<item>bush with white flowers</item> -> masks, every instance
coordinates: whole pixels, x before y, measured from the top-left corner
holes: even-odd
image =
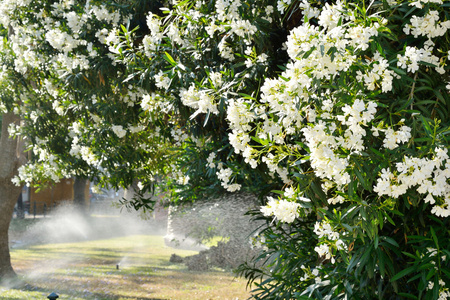
[[[450,162],[448,154],[450,121],[449,69],[448,65],[450,44],[448,3],[440,1],[379,1],[351,3],[341,2],[322,4],[303,1],[289,6],[287,12],[302,10],[302,20],[289,33],[286,43],[289,60],[280,76],[266,79],[262,85],[260,97],[254,103],[258,112],[245,132],[255,132],[260,145],[254,146],[249,159],[272,166],[285,166],[288,171],[285,192],[281,191],[278,202],[271,198],[260,210],[264,216],[272,216],[281,223],[269,226],[264,232],[266,249],[257,260],[269,260],[269,268],[256,271],[249,265],[241,269],[242,274],[252,279],[266,278],[258,288],[258,297],[311,298],[399,299],[405,297],[416,299],[444,299],[448,295],[450,280],[447,270],[450,247],[447,218],[450,214]],[[291,211],[297,215],[295,219],[277,216],[278,208],[285,214],[284,201],[293,201],[300,207]],[[438,249],[438,256],[427,256],[428,248]],[[316,270],[316,278],[309,276],[312,269]]]
[[[5,28],[1,54],[4,77],[1,84],[7,87],[0,92],[2,104],[18,113],[23,121],[20,127],[14,129],[14,134],[27,137],[32,159],[28,165],[21,167],[16,182],[37,183],[47,180],[57,180],[62,177],[74,176],[87,178],[101,185],[109,185],[116,188],[129,186],[134,182],[141,182],[142,192],[151,189],[159,174],[163,174],[170,168],[160,163],[170,154],[170,147],[174,142],[170,136],[170,128],[165,126],[168,117],[158,113],[167,108],[161,100],[156,106],[151,93],[142,86],[125,84],[128,74],[124,65],[114,60],[118,50],[109,45],[119,39],[122,26],[135,26],[144,15],[134,2],[122,3],[108,3],[101,1],[76,2],[72,1],[2,1],[0,8],[1,25]],[[137,202],[135,208],[146,207]],[[158,7],[146,7],[151,10],[158,10]]]

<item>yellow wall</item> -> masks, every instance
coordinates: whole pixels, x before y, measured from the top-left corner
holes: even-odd
[[[30,214],[35,214],[34,210],[36,207],[36,214],[44,214],[44,207],[46,207],[45,213],[49,213],[49,210],[57,206],[63,202],[67,202],[72,203],[74,196],[73,187],[74,179],[61,179],[60,183],[55,183],[46,188],[36,192],[36,188],[31,188],[30,193]],[[89,206],[90,202],[89,197],[89,184],[86,184],[85,195],[86,202],[86,206]]]

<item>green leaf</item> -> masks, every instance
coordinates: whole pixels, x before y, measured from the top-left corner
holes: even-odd
[[[380,275],[384,277],[385,275],[385,263],[387,262],[384,258],[383,251],[379,248],[377,248],[376,253],[377,251],[378,261],[377,261],[380,271]]]
[[[268,145],[269,143],[269,141],[267,140],[252,136],[251,139],[260,144],[264,146]]]
[[[414,5],[404,16],[405,18],[409,15],[415,10],[417,9]]]
[[[434,268],[435,266],[434,264],[428,263],[426,264],[420,265],[417,269],[417,271],[420,271],[426,269]]]
[[[323,201],[325,201],[326,197],[326,196],[323,191],[321,187],[316,184],[315,182],[311,182],[311,187],[315,194]]]
[[[165,52],[165,59],[173,66],[177,65],[177,64],[170,54],[167,52]]]
[[[372,152],[381,158],[384,158],[384,154],[377,150],[377,149],[370,147],[372,148],[369,148]]]
[[[429,281],[436,273],[436,269],[433,267],[435,266],[433,266],[428,273],[426,277],[426,280]]]
[[[302,59],[304,59],[308,58],[311,53],[315,50],[316,50],[316,47],[315,46],[313,47],[305,53],[302,57]]]
[[[423,90],[434,91],[434,89],[432,87],[428,86],[421,86],[416,88],[415,88],[414,92],[419,92]]]
[[[406,252],[401,251],[403,252],[401,253],[415,260],[418,258],[414,255],[410,253]]]
[[[416,270],[416,266],[411,266],[401,271],[392,277],[390,281],[392,282],[397,280],[415,271]]]
[[[389,237],[383,236],[382,236],[379,238],[397,247],[400,247],[398,243],[393,239]]]
[[[371,255],[372,251],[373,250],[371,245],[368,245],[367,249],[366,250],[362,256],[360,260],[360,265],[357,267],[361,268],[365,265]]]
[[[432,130],[427,120],[421,115],[422,124],[423,124],[428,135],[431,135],[433,131]]]
[[[407,73],[403,70],[398,68],[392,67],[389,68],[391,69],[397,73],[397,74],[402,75],[407,75]]]
[[[450,277],[450,271],[448,271],[443,268],[441,268],[440,271],[446,274],[447,277]],[[435,270],[434,267],[433,270]]]
[[[439,245],[437,237],[435,232],[433,228],[433,227],[430,226],[430,230],[432,237],[433,240],[436,246],[437,250],[439,250]]]
[[[353,295],[353,291],[351,285],[348,281],[345,281],[344,285],[347,293],[346,292],[346,296],[352,297],[351,296]]]
[[[208,110],[207,114],[204,121],[203,127],[206,127],[207,124],[210,116],[210,110]]]
[[[419,299],[415,296],[407,293],[398,293],[398,295],[406,298],[413,299]]]
[[[389,215],[385,212],[383,212],[384,215],[388,221],[390,223],[395,226],[395,223]]]
[[[439,90],[435,89],[433,89],[433,91],[438,99],[443,103],[445,104],[446,102],[442,94]]]
[[[351,259],[347,267],[346,271],[349,272],[359,263],[360,257],[358,254],[355,254]]]

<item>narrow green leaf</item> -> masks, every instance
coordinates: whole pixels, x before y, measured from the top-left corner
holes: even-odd
[[[380,275],[384,277],[385,275],[385,262],[386,262],[383,256],[383,251],[379,248],[377,248],[376,253],[377,251],[378,260],[378,264],[380,271]]]
[[[428,273],[426,277],[427,282],[428,281],[435,275],[436,271],[436,270],[433,266]]]
[[[360,259],[360,256],[357,254],[355,254],[351,259],[347,267],[346,271],[349,272],[357,265]]]
[[[415,260],[416,259],[418,258],[414,255],[410,253],[406,252],[401,251],[403,252],[401,253]]]
[[[413,299],[419,299],[415,296],[410,294],[404,293],[398,293],[398,295],[406,298]]]
[[[437,237],[435,232],[433,228],[433,227],[430,226],[430,230],[432,237],[433,240],[435,244],[437,249],[439,250],[439,245]]]
[[[167,52],[165,52],[166,60],[173,66],[177,65],[176,64],[175,60],[173,59],[171,55]]]
[[[308,58],[311,53],[317,48],[315,46],[313,47],[305,53],[302,57],[302,59],[304,59]]]
[[[442,94],[439,90],[434,89],[433,91],[438,99],[443,103],[445,104],[446,102]]]
[[[251,139],[260,144],[264,146],[268,145],[269,143],[269,141],[267,140],[252,136]]]
[[[392,277],[390,281],[392,282],[397,280],[415,271],[416,270],[416,266],[411,266],[399,272],[395,275]]]
[[[391,69],[397,73],[397,74],[402,75],[407,75],[407,73],[403,70],[398,68],[392,67],[389,68]]]
[[[417,269],[417,271],[420,271],[426,269],[434,268],[435,266],[434,264],[428,263],[426,264],[420,265]]]
[[[442,268],[439,270],[446,274],[447,277],[450,277],[450,271],[448,271],[443,268]],[[434,267],[433,270],[435,270]]]
[[[438,67],[436,65],[425,61],[419,61],[420,64],[431,67]]]
[[[389,215],[385,212],[384,213],[383,211],[384,215],[388,221],[390,223],[395,226],[395,223]]]
[[[433,131],[432,131],[430,126],[427,120],[422,116],[421,115],[422,124],[424,125],[425,129],[429,135],[431,135]]]
[[[380,238],[389,243],[397,247],[400,247],[398,243],[392,238],[384,236],[380,237]]]
[[[404,19],[405,18],[409,15],[415,10],[418,9],[414,6],[404,15]]]

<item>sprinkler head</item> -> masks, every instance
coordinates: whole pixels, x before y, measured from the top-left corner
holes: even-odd
[[[116,264],[116,269],[119,270],[119,265],[121,264]]]
[[[60,297],[59,296],[59,295],[53,292],[51,294],[46,297],[51,300],[55,300]]]

